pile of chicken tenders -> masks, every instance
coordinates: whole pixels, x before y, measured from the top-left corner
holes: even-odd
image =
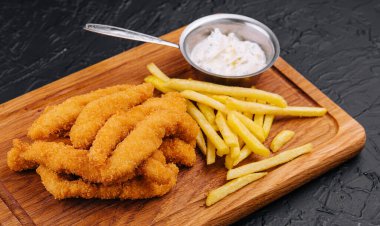
[[[176,183],[179,170],[177,165],[189,167],[194,165],[196,158],[195,149],[196,137],[199,132],[199,128],[196,122],[186,112],[186,101],[179,93],[173,92],[157,97],[153,97],[154,86],[148,83],[144,83],[140,85],[118,85],[93,91],[89,93],[72,97],[57,105],[47,107],[37,120],[30,127],[28,133],[28,140],[14,139],[12,148],[8,153],[8,166],[15,171],[21,171],[29,169],[36,169],[46,189],[57,199],[71,198],[130,199],[141,199],[161,196],[169,192]]]

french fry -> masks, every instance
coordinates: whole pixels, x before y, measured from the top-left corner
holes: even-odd
[[[254,123],[257,123],[255,124],[261,127],[263,127],[264,119],[264,115],[260,114],[255,114],[255,116],[253,120]]]
[[[214,128],[214,129],[218,130],[218,129],[215,123],[215,116],[214,109],[208,106],[201,103],[197,103],[197,105],[199,109]]]
[[[171,92],[172,91],[176,91],[167,87],[166,88],[165,82],[160,79],[157,77],[150,75],[145,78],[144,81],[148,83],[151,83],[155,88],[163,93]]]
[[[185,90],[181,92],[181,94],[184,98],[192,100],[206,105],[211,107],[215,109],[224,112],[222,113],[227,113],[228,111],[227,107],[223,104],[208,96],[191,90]]]
[[[309,152],[312,150],[312,145],[313,144],[309,143],[308,144],[292,149],[282,152],[277,155],[273,157],[269,158],[256,162],[251,163],[237,168],[232,169],[227,172],[227,180],[230,180],[236,178],[241,177],[245,175],[257,172],[259,172],[272,168],[278,165],[283,164],[292,160],[299,156]]]
[[[255,114],[254,117],[254,121],[259,127],[263,127],[264,119],[264,115],[262,114]],[[266,103],[262,101],[258,101],[258,103],[264,104]]]
[[[252,152],[248,147],[246,144],[241,150],[238,158],[234,160],[233,165],[234,166],[238,165],[238,164],[249,156]]]
[[[262,156],[266,157],[270,155],[270,153],[269,149],[264,146],[248,129],[238,118],[236,115],[236,112],[231,112],[228,114],[227,121],[228,125],[230,126],[233,131],[241,137],[249,148],[255,153]]]
[[[207,149],[206,144],[202,131],[200,131],[197,136],[196,139],[196,143],[198,147],[205,156],[207,153]]]
[[[243,147],[244,143],[244,142],[241,137],[238,136],[239,146],[241,149]]]
[[[255,116],[251,113],[249,112],[248,112],[243,112],[244,115],[251,119]],[[245,98],[246,101],[249,101],[256,102],[256,100],[251,98]],[[225,100],[224,105],[226,102]]]
[[[238,178],[227,183],[216,189],[215,189],[208,193],[206,201],[206,206],[210,206],[214,204],[222,199],[228,195],[242,188],[250,183],[259,179],[265,176],[267,173],[263,172],[265,173],[255,173],[247,175],[243,177]]]
[[[194,119],[198,124],[204,133],[205,133],[206,137],[210,139],[210,140],[214,145],[218,151],[219,152],[225,154],[229,153],[229,149],[222,139],[217,133],[210,123],[209,123],[205,117],[196,107],[196,106],[189,101],[187,101],[187,110],[188,112]]]
[[[262,114],[281,115],[288,116],[311,117],[316,117],[325,115],[327,111],[325,108],[313,107],[288,107],[282,108],[274,106],[264,104],[242,101],[231,98],[227,98],[226,104],[228,108],[244,112],[250,112],[256,114]]]
[[[288,142],[292,139],[296,132],[288,130],[283,130],[275,136],[270,145],[270,149],[274,152],[276,152]]]
[[[215,163],[216,156],[215,155],[215,147],[214,145],[208,137],[207,140],[207,152],[206,159],[207,165],[209,165]]]
[[[227,86],[210,83],[206,82],[190,80],[180,79],[170,79],[168,82],[168,86],[173,89],[181,91],[186,90],[192,90],[204,93],[214,94],[221,95],[228,95],[234,97],[243,97],[254,98],[258,100],[262,100],[279,107],[286,107],[287,103],[283,97],[277,94],[272,93],[261,90],[248,88]]]
[[[254,116],[255,117],[256,116],[252,113],[248,112],[242,112],[243,114],[247,116],[247,117],[251,119],[253,118],[253,120],[255,120]],[[254,99],[250,98],[246,98],[246,101],[251,102],[258,102]],[[225,105],[227,101],[225,101],[224,103]],[[260,120],[258,119],[256,119],[256,120]]]
[[[234,161],[231,156],[231,151],[229,155],[228,153],[225,157],[225,167],[228,169],[232,169]]]
[[[274,118],[274,115],[265,115],[263,127],[265,139],[268,137]]]
[[[240,155],[240,151],[241,151],[239,146],[235,147],[231,147],[230,151],[230,155],[232,159],[233,160],[237,159]]]
[[[209,94],[208,96],[224,104],[226,103],[227,99],[232,98],[238,100],[244,100],[247,98],[237,97],[232,97],[224,95],[211,95]],[[249,113],[247,114],[251,114],[253,117],[253,114]]]
[[[169,81],[171,79],[161,71],[154,63],[151,63],[147,65],[147,68],[151,74],[152,74],[156,77],[165,82]]]
[[[238,118],[248,129],[260,142],[264,142],[265,138],[265,136],[263,128],[259,126],[250,119],[248,118],[244,115],[238,112],[234,111],[234,113]]]
[[[215,121],[218,128],[227,146],[232,147],[237,147],[239,146],[239,142],[237,137],[231,130],[227,124],[225,117],[222,113],[218,111],[216,115]]]
[[[225,104],[228,98],[230,98],[229,96],[221,95],[210,95],[210,97],[224,104]]]
[[[244,115],[248,118],[252,119],[253,118],[253,114],[248,112],[243,112]]]

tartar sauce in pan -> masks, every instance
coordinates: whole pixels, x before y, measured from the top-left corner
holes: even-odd
[[[198,66],[207,71],[217,74],[229,76],[238,76],[245,75],[259,71],[266,66],[266,57],[264,52],[258,44],[253,42],[240,40],[234,33],[230,33],[227,35],[223,34],[217,27],[208,37],[197,44],[193,49],[190,56],[193,62],[195,62]]]

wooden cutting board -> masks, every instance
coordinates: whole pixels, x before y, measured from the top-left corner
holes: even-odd
[[[271,69],[257,77],[245,81],[239,85],[247,86],[254,85],[258,88],[277,93],[285,97],[289,105],[312,106],[321,106],[328,109],[328,114],[320,118],[278,118],[274,124],[269,137],[269,142],[281,129],[289,129],[296,132],[296,137],[286,146],[290,148],[310,142],[315,146],[313,152],[272,170],[266,177],[249,185],[210,207],[205,207],[205,195],[208,191],[225,183],[226,170],[221,160],[210,166],[205,165],[204,157],[199,154],[196,165],[189,169],[181,169],[177,184],[173,190],[162,198],[136,201],[71,199],[61,201],[55,200],[44,188],[38,175],[33,171],[18,173],[10,171],[6,164],[6,153],[10,148],[12,138],[25,138],[27,129],[47,105],[58,103],[69,97],[102,87],[123,83],[140,84],[148,73],[145,66],[153,61],[166,73],[172,77],[204,79],[202,74],[192,69],[182,57],[178,49],[150,44],[145,44],[87,68],[5,103],[0,106],[0,156],[0,177],[2,185],[0,195],[4,201],[16,216],[26,222],[48,225],[97,224],[119,224],[144,225],[148,224],[167,225],[200,225],[227,224],[235,221],[288,193],[356,155],[365,143],[365,130],[358,123],[295,70],[280,58]],[[166,40],[177,42],[182,28],[164,36]]]
[[[1,225],[8,226],[22,225],[18,220],[12,213],[8,208],[6,204],[2,201],[0,199],[0,219]]]

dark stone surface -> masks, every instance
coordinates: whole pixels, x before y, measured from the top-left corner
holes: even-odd
[[[368,136],[366,146],[359,156],[244,219],[235,224],[244,225],[380,225],[380,67],[380,1],[372,0],[354,1],[312,1],[298,0],[290,1],[278,0],[274,1],[256,0],[234,1],[204,1],[200,0],[170,1],[157,0],[107,1],[4,1],[0,2],[0,102],[6,101],[135,46],[140,43],[104,37],[85,32],[80,28],[87,22],[93,22],[116,25],[158,36],[164,34],[189,23],[199,17],[215,13],[226,12],[246,15],[258,19],[272,28],[279,38],[282,49],[281,55],[292,65],[355,118],[365,127]]]

